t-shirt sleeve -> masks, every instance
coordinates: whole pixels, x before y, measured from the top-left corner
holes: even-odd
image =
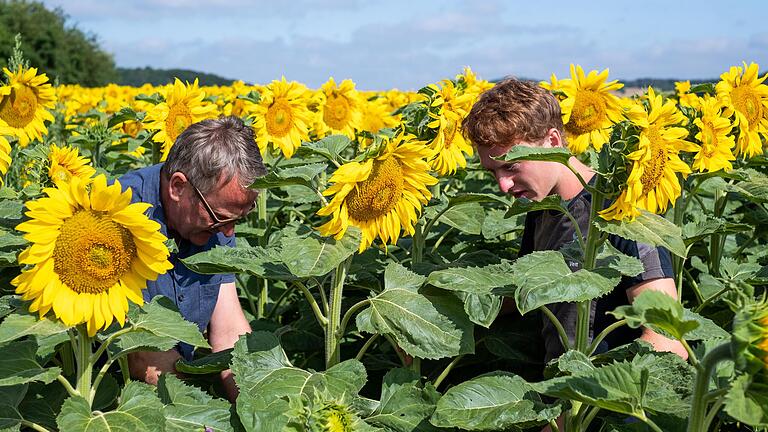
[[[142,197],[141,190],[142,192],[143,181],[139,175],[134,172],[129,172],[118,179],[122,189],[124,191],[131,189],[131,203],[142,202]]]
[[[629,240],[616,236],[610,236],[610,242],[616,249],[625,254],[639,259],[643,263],[644,271],[637,276],[628,278],[622,281],[625,287],[629,288],[641,282],[661,278],[670,278],[674,276],[671,258],[669,251],[662,247],[655,247],[650,245]]]

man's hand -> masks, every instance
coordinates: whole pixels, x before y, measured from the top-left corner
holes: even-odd
[[[128,354],[129,371],[132,378],[143,381],[149,384],[157,385],[161,373],[173,373],[179,375],[175,369],[175,362],[182,357],[175,349],[163,352],[137,352]]]
[[[241,335],[252,332],[250,326],[245,317],[239,302],[235,283],[227,283],[221,285],[216,305],[213,312],[209,326],[209,342],[214,352],[225,350],[233,347]],[[221,377],[230,402],[234,402],[237,398],[239,392],[230,369],[221,372]]]
[[[647,328],[643,328],[643,332],[640,339],[648,342],[653,345],[655,351],[662,352],[671,352],[676,354],[685,360],[688,360],[688,353],[680,342],[663,336]],[[646,290],[654,290],[663,292],[677,300],[677,293],[673,278],[669,278],[661,278],[642,282],[628,289],[627,294],[630,303],[641,293]]]

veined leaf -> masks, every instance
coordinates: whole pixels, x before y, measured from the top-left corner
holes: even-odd
[[[70,432],[137,431],[154,431],[161,432],[165,430],[165,418],[163,414],[163,404],[156,395],[153,387],[136,381],[132,381],[127,384],[122,393],[120,403],[116,410],[107,412],[93,411],[85,399],[78,396],[72,397],[65,401],[57,420],[57,424],[60,430]]]
[[[525,428],[544,424],[558,416],[561,411],[561,406],[544,404],[532,386],[516,375],[499,373],[480,377],[462,383],[450,389],[438,400],[436,409],[431,419],[432,424],[444,428],[457,427],[466,430],[504,430],[514,427]]]
[[[632,222],[628,222],[606,221],[600,218],[596,222],[599,229],[610,234],[614,234],[626,239],[648,244],[654,246],[660,246],[664,247],[674,254],[684,258],[687,254],[685,243],[683,242],[681,229],[671,222],[660,216],[642,210],[640,215]]]
[[[61,369],[57,367],[48,368],[44,368],[38,362],[36,357],[37,345],[34,340],[27,340],[10,343],[0,348],[0,387],[11,386],[37,381],[48,383],[52,382],[61,373]]]
[[[516,305],[521,314],[525,314],[541,306],[553,303],[564,302],[579,302],[593,299],[609,293],[620,282],[620,275],[617,271],[607,268],[600,268],[593,271],[583,270],[572,272],[559,252],[551,251],[539,251],[519,258],[512,266],[511,281],[516,287],[514,294]],[[498,292],[508,292],[502,289]]]
[[[36,314],[31,314],[25,311],[19,311],[7,315],[0,325],[0,345],[30,335],[41,337],[54,335],[66,332],[69,328],[59,321],[48,317],[41,318]]]
[[[461,291],[476,294],[489,294],[493,289],[506,286],[511,283],[510,276],[512,273],[512,265],[506,261],[499,264],[494,264],[481,267],[454,267],[438,270],[430,273],[426,282],[440,288],[455,291]]]
[[[179,372],[187,374],[206,374],[220,372],[229,368],[232,357],[232,349],[229,349],[217,352],[189,361],[182,358],[177,361],[174,368]]]
[[[566,165],[572,155],[570,151],[563,147],[544,147],[521,145],[516,145],[511,147],[507,153],[499,157],[493,158],[501,161],[510,162],[528,160],[557,162]]]
[[[196,387],[187,386],[172,374],[162,374],[158,382],[158,394],[161,400],[165,405],[163,412],[165,417],[165,430],[169,432],[187,432],[191,430],[197,430],[209,432],[228,432],[234,430],[230,423],[230,403],[221,399],[216,399]]]
[[[341,152],[350,145],[351,141],[345,135],[332,135],[318,141],[312,142],[304,142],[297,150],[297,155],[316,154],[333,161],[341,162]]]
[[[156,296],[151,302],[147,303],[141,308],[131,306],[129,310],[128,315],[128,320],[134,328],[145,330],[162,337],[169,337],[182,342],[198,347],[210,348],[208,342],[204,339],[197,326],[183,318],[176,307],[171,300],[163,296]]]
[[[725,411],[733,418],[748,425],[756,427],[763,427],[768,426],[768,385],[754,381],[750,375],[746,374],[742,374],[734,380],[725,398]]]
[[[420,385],[420,375],[411,370],[398,368],[390,370],[384,377],[382,385],[381,401],[377,409],[369,416],[365,418],[365,422],[397,432],[433,432],[438,430],[427,421],[434,411],[440,395],[431,384]]]
[[[271,280],[295,280],[296,278],[285,264],[281,262],[280,253],[274,248],[265,249],[260,247],[239,246],[234,248],[226,247],[217,247],[208,251],[196,254],[181,260],[187,267],[196,272],[205,274],[224,273],[237,273],[244,272]]]
[[[508,218],[533,211],[546,210],[552,210],[567,213],[567,206],[560,196],[550,195],[539,201],[533,201],[527,198],[520,198],[515,200],[506,212],[505,217]]]
[[[293,275],[301,277],[323,276],[336,268],[341,263],[358,250],[362,231],[355,227],[350,227],[341,240],[336,240],[331,237],[323,237],[313,231],[306,236],[299,236],[291,235],[281,239],[282,248],[280,256],[282,261]]]
[[[628,326],[634,328],[642,326],[647,326],[654,330],[666,333],[677,339],[683,339],[687,333],[699,327],[699,322],[694,319],[686,319],[682,305],[676,300],[665,293],[653,290],[645,290],[635,298],[631,305],[621,306],[610,313],[618,319],[626,319]]]

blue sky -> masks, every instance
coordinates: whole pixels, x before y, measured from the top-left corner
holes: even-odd
[[[641,77],[703,79],[715,78],[731,66],[752,61],[760,63],[764,71],[768,65],[768,0],[737,0],[728,5],[721,1],[666,0],[624,1],[547,1],[391,0],[387,1],[331,0],[248,1],[243,0],[43,0],[49,7],[61,7],[75,26],[96,35],[104,48],[113,54],[118,67],[187,68],[256,83],[266,83],[282,76],[317,88],[331,76],[337,79],[352,78],[361,89],[412,89],[456,75],[467,64],[482,78],[493,79],[511,75],[545,80],[552,73],[565,77],[570,63],[580,64],[586,69],[609,68],[611,78],[628,80]]]

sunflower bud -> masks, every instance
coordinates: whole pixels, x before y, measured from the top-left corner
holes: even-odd
[[[762,301],[746,305],[737,312],[733,322],[733,333],[731,341],[731,347],[737,369],[752,374],[764,374],[768,377],[768,302],[764,298]]]

